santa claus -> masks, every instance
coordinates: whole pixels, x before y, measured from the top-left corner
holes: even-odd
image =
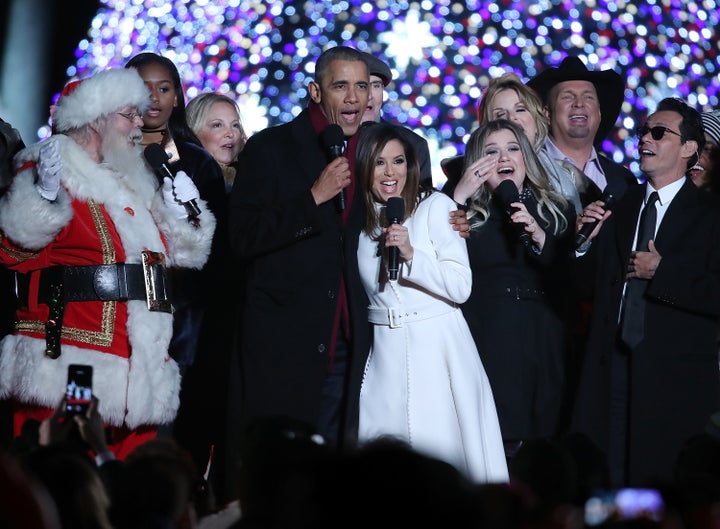
[[[17,172],[9,189],[0,200],[0,262],[15,272],[18,298],[15,331],[0,342],[0,396],[14,401],[14,428],[17,435],[26,419],[46,419],[64,393],[69,364],[87,364],[93,367],[93,386],[100,403],[100,413],[113,433],[111,448],[121,459],[133,447],[156,434],[157,426],[173,421],[179,402],[180,375],[176,363],[167,354],[172,331],[171,292],[164,280],[164,267],[202,268],[209,254],[215,220],[189,177],[181,172],[160,182],[145,164],[140,148],[142,113],[149,103],[149,91],[134,69],[111,69],[67,86],[53,111],[53,137],[22,151],[15,158]],[[202,213],[189,220],[184,204],[195,201]]]

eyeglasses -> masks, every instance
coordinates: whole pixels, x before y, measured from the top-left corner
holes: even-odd
[[[141,115],[136,112],[132,112],[126,113],[117,112],[115,113],[123,117],[132,123],[133,122],[134,122],[136,118],[141,117],[139,116]]]
[[[658,126],[648,127],[647,125],[643,125],[637,128],[636,133],[637,137],[641,138],[649,132],[654,140],[657,141],[661,140],[664,136],[667,131],[682,138],[682,134],[676,132],[669,128],[662,126],[656,125]]]

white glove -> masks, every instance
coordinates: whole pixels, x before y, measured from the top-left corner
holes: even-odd
[[[39,178],[36,187],[40,195],[44,198],[50,201],[55,201],[59,192],[62,163],[60,156],[59,149],[55,141],[47,141],[47,143],[40,148],[37,169]]]
[[[172,180],[168,176],[164,177],[162,189],[165,205],[177,214],[177,218],[182,219],[187,218],[188,214],[184,204],[193,200],[199,199],[199,191],[190,177],[183,171],[179,171]]]

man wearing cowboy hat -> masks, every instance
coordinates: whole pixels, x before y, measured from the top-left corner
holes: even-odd
[[[579,57],[568,56],[555,68],[545,69],[526,84],[537,91],[545,106],[545,110],[550,120],[550,131],[546,141],[547,153],[569,170],[575,182],[583,207],[601,198],[604,191],[611,194],[617,201],[629,187],[637,185],[637,180],[627,168],[611,160],[596,149],[611,131],[619,115],[624,98],[625,80],[614,70],[593,71],[588,69]],[[570,268],[569,280],[574,287],[568,290],[568,302],[566,315],[568,327],[572,329],[571,351],[568,355],[569,364],[567,368],[568,384],[567,406],[570,407],[584,351],[593,296],[592,283],[586,280],[592,275],[590,260],[585,259],[583,263]]]
[[[625,80],[614,70],[589,71],[579,57],[566,57],[557,68],[546,69],[528,81],[527,85],[537,91],[544,103],[551,123],[551,129],[547,141],[548,152],[556,159],[581,169],[576,175],[579,179],[586,175],[594,191],[585,191],[583,205],[597,199],[607,186],[617,200],[630,185],[637,184],[637,180],[627,168],[598,153],[596,149],[611,131],[619,115],[624,98]]]
[[[637,131],[639,162],[647,183],[630,188],[610,213],[596,202],[586,206],[582,222],[600,221],[590,236],[597,266],[595,295],[590,336],[573,417],[573,428],[590,436],[607,453],[612,486],[645,486],[659,479],[671,480],[674,460],[689,437],[703,432],[710,417],[719,408],[720,382],[718,375],[718,320],[720,313],[720,204],[716,195],[699,190],[686,175],[705,143],[700,113],[679,99],[665,98]]]

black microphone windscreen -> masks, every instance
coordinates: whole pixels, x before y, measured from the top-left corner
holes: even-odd
[[[345,137],[342,129],[339,125],[335,124],[329,124],[323,131],[321,135],[321,139],[323,144],[326,149],[337,146],[344,146]]]
[[[386,217],[389,222],[402,222],[405,214],[405,209],[404,200],[400,197],[391,197],[387,199],[386,212]]]
[[[593,218],[590,222],[584,222],[576,235],[575,244],[577,250],[585,244],[598,223],[598,219]],[[608,185],[603,193],[600,199],[598,199],[604,203],[603,209],[606,211],[611,210],[614,208],[616,200],[615,196],[612,192]]]
[[[168,163],[169,157],[165,150],[158,144],[154,143],[150,143],[144,150],[144,156],[145,158],[153,169],[157,169],[162,168],[162,166]]]
[[[511,180],[502,180],[496,189],[496,192],[500,198],[504,206],[509,209],[511,203],[519,201],[519,193],[516,184]]]

